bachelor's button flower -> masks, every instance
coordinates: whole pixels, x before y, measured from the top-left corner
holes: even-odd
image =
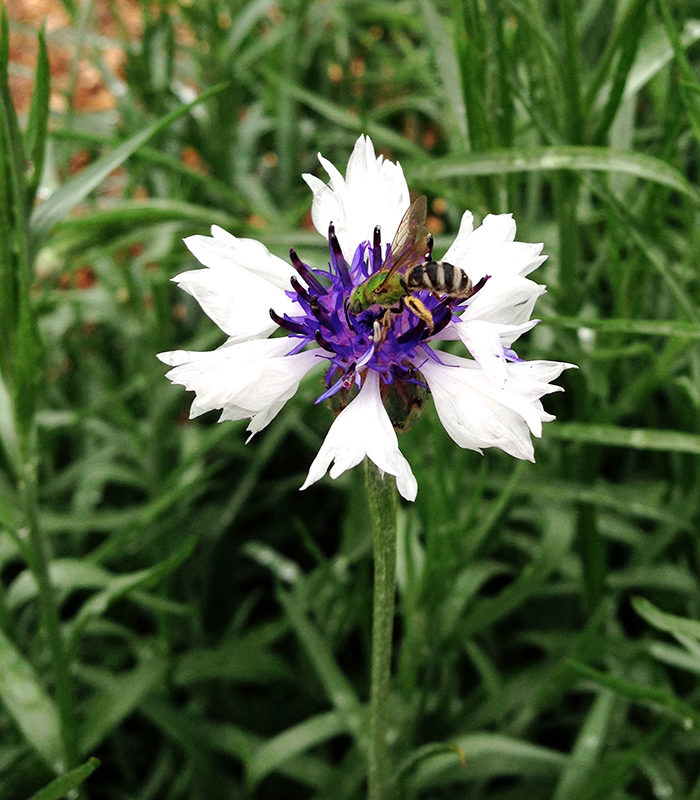
[[[325,387],[316,402],[328,399],[338,412],[301,488],[305,488],[329,471],[333,479],[368,456],[381,471],[395,476],[400,494],[410,501],[416,498],[417,482],[399,447],[396,434],[421,407],[429,390],[446,433],[460,446],[481,452],[484,447],[497,447],[518,458],[534,460],[531,436],[541,437],[542,423],[554,418],[543,410],[540,398],[561,388],[550,383],[571,364],[547,361],[522,362],[511,347],[516,339],[539,321],[530,319],[535,302],[545,288],[525,277],[545,260],[541,245],[516,242],[512,215],[488,215],[476,230],[471,213],[464,213],[457,237],[440,262],[432,262],[432,240],[424,226],[424,201],[411,202],[401,166],[376,155],[370,138],[361,135],[350,158],[345,177],[327,160],[318,155],[330,178],[329,185],[311,175],[303,176],[313,192],[312,218],[318,231],[329,238],[330,262],[327,269],[312,268],[290,250],[291,267],[255,240],[237,238],[214,225],[211,236],[191,236],[184,242],[206,269],[191,270],[174,278],[230,338],[212,352],[172,351],[158,355],[171,368],[166,377],[196,393],[190,417],[219,408],[222,420],[248,419],[251,438],[275,417],[309,371],[317,367],[325,368]],[[462,341],[471,358],[460,357],[436,348],[445,340]],[[408,274],[419,264],[431,265],[412,278]]]

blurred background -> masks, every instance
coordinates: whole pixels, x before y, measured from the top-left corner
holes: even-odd
[[[463,212],[515,214],[520,241],[543,242],[550,259],[531,277],[549,287],[535,311],[544,322],[517,343],[519,356],[579,364],[559,380],[567,392],[544,399],[556,419],[536,444],[537,464],[517,462],[500,452],[464,452],[449,440],[431,408],[400,443],[419,481],[418,501],[401,511],[392,754],[401,799],[700,800],[698,562],[700,351],[698,187],[700,5],[679,0],[502,0],[346,0],[182,0],[178,2],[7,0],[3,60],[2,200],[0,414],[0,799],[57,798],[224,798],[362,798],[364,713],[367,696],[372,570],[361,469],[297,492],[332,420],[330,409],[312,406],[320,386],[307,381],[271,426],[246,446],[243,424],[187,419],[191,395],[169,384],[154,353],[177,348],[212,349],[224,335],[169,278],[197,265],[180,240],[217,224],[237,235],[258,238],[284,259],[290,246],[316,267],[327,263],[326,241],[313,230],[304,171],[320,175],[319,150],[343,171],[355,140],[364,131],[386,157],[401,161],[413,194],[426,193],[438,256],[448,248]],[[68,770],[67,784],[49,783]]]

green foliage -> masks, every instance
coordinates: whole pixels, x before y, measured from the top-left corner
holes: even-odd
[[[418,503],[401,511],[397,569],[398,611],[389,749],[402,799],[476,800],[700,798],[698,563],[700,415],[697,51],[700,27],[689,3],[435,0],[324,2],[210,1],[136,4],[143,36],[133,37],[117,3],[108,3],[115,25],[103,33],[95,4],[68,3],[73,76],[86,58],[115,95],[114,110],[81,112],[70,80],[64,104],[52,103],[48,50],[61,41],[59,32],[39,32],[32,102],[18,115],[10,95],[9,34],[24,28],[3,21],[0,55],[0,726],[0,800],[71,797],[192,798],[360,798],[364,792],[371,607],[371,541],[360,470],[297,493],[331,420],[326,410],[312,405],[319,388],[305,383],[272,425],[246,448],[239,425],[185,421],[189,398],[166,382],[154,353],[171,348],[207,349],[221,342],[218,330],[168,279],[196,265],[180,241],[214,223],[323,265],[326,245],[308,226],[310,199],[299,173],[318,170],[317,151],[342,166],[358,133],[367,131],[381,150],[402,162],[414,194],[425,193],[445,233],[437,236],[436,255],[445,251],[463,213],[513,212],[523,241],[543,241],[550,258],[534,276],[549,287],[537,310],[544,323],[518,343],[520,356],[577,363],[545,406],[559,417],[536,444],[537,464],[516,463],[498,451],[481,456],[455,447],[430,409],[400,443],[419,480]],[[125,50],[124,72],[115,71],[105,51]],[[72,160],[81,152],[90,165],[73,175]]]

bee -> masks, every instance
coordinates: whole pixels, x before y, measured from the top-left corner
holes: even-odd
[[[402,218],[382,268],[355,287],[349,298],[347,309],[354,316],[375,305],[387,309],[382,318],[382,328],[386,328],[390,322],[389,313],[401,313],[405,306],[424,322],[429,332],[434,330],[434,322],[432,314],[414,293],[423,290],[453,298],[466,299],[471,296],[480,288],[479,284],[475,287],[464,271],[448,262],[432,260],[432,237],[426,225],[427,203],[425,196],[420,196],[411,205]],[[375,231],[375,249],[379,246]],[[375,340],[377,337],[377,322],[375,321]]]

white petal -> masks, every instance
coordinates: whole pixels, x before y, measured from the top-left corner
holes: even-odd
[[[546,291],[545,287],[525,278],[518,276],[512,276],[507,278],[500,276],[493,276],[486,283],[469,301],[466,309],[460,317],[464,320],[485,320],[512,325],[521,325],[529,320],[537,299]]]
[[[292,315],[299,312],[299,307],[280,289],[253,273],[236,267],[225,269],[198,269],[185,272],[171,279],[185,291],[194,297],[208,316],[228,335],[238,341],[266,336],[278,328],[269,313],[272,307],[279,315],[286,313]]]
[[[474,282],[487,275],[496,276],[504,275],[511,276],[518,275],[523,276],[528,274],[544,262],[547,256],[541,256],[542,243],[534,244],[513,241],[517,229],[511,214],[487,215],[480,227],[473,229],[473,218],[470,212],[465,212],[456,238],[444,256],[444,260],[463,269]]]
[[[446,328],[434,337],[436,339],[461,340],[476,359],[469,340],[473,334],[467,331],[470,326],[477,325],[480,329],[483,325],[484,332],[488,328],[493,330],[494,334],[485,333],[489,336],[497,334],[503,347],[508,349],[523,334],[535,327],[541,321],[537,319],[529,320],[520,324],[509,324],[469,318],[463,315],[458,321],[449,323]]]
[[[479,364],[487,375],[500,387],[504,386],[507,379],[506,361],[503,344],[499,335],[498,326],[488,322],[479,320],[467,321],[458,322],[454,326],[457,333],[473,357]]]
[[[410,198],[407,184],[400,165],[376,156],[370,137],[359,136],[349,160],[345,179],[329,161],[319,154],[319,160],[329,174],[330,180],[328,185],[311,175],[303,176],[313,193],[312,216],[315,226],[321,235],[327,237],[329,225],[332,221],[346,260],[351,260],[357,247],[363,242],[372,239],[374,227],[380,225],[384,244],[391,241],[409,204]]]
[[[417,483],[408,463],[399,450],[397,437],[381,400],[378,374],[368,369],[366,379],[358,395],[336,418],[330,428],[322,446],[311,466],[306,480],[300,489],[304,489],[324,476],[331,463],[330,477],[334,479],[344,472],[360,463],[365,456],[369,457],[381,471],[396,476],[397,487],[402,496],[413,502],[417,493]]]
[[[571,365],[554,362],[525,362],[507,365],[507,381],[500,389],[475,362],[440,352],[441,365],[431,361],[421,364],[421,371],[425,377],[433,396],[437,412],[444,427],[453,440],[463,447],[480,451],[484,447],[497,447],[520,459],[535,460],[530,435],[540,436],[542,423],[554,418],[543,410],[539,397],[562,388],[547,383]]]
[[[213,409],[222,409],[221,420],[252,418],[250,429],[254,433],[268,423],[294,393],[305,374],[319,362],[316,351],[306,351],[293,355],[286,355],[296,343],[286,338],[277,338],[236,342],[230,341],[216,350],[207,352],[175,351],[158,354],[160,360],[174,367],[165,375],[173,382],[197,393],[190,412],[191,419]]]
[[[199,302],[205,312],[225,333],[239,341],[268,335],[279,326],[269,317],[271,307],[280,315],[298,313],[299,307],[287,295],[285,290],[290,288],[289,279],[294,272],[292,267],[270,253],[264,245],[254,240],[237,238],[216,226],[212,226],[212,237],[197,235],[185,239],[186,246],[207,269],[189,270],[172,279]]]
[[[258,240],[236,237],[214,224],[211,229],[212,237],[198,235],[187,237],[184,241],[187,247],[203,265],[212,268],[228,269],[234,266],[250,271],[281,289],[285,290],[290,288],[290,278],[297,274],[292,266],[273,254]]]

